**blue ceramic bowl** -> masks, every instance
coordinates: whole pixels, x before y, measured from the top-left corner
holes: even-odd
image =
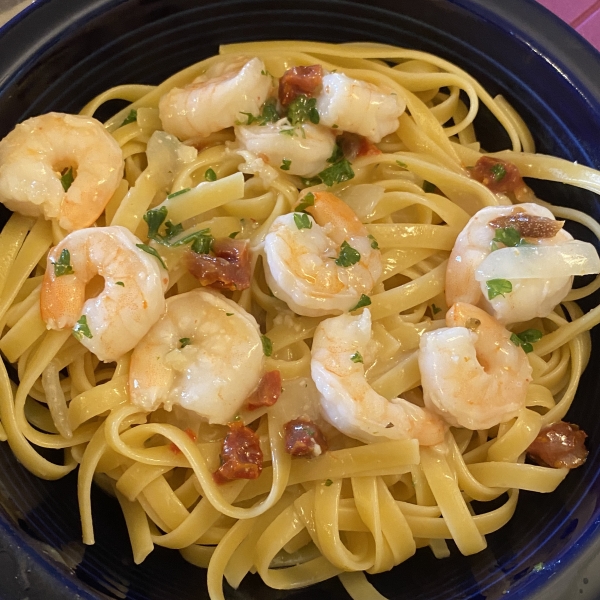
[[[600,58],[593,48],[532,0],[521,0],[333,0],[40,0],[0,32],[0,137],[24,118],[51,110],[76,112],[99,91],[120,83],[156,83],[185,66],[217,52],[218,44],[250,40],[292,38],[338,42],[368,40],[428,50],[459,64],[479,79],[493,94],[502,92],[530,124],[540,151],[600,168]],[[600,420],[598,416],[600,332],[595,332],[592,358],[569,418],[588,432],[590,455],[586,465],[571,474],[553,495],[522,493],[516,515],[504,529],[488,537],[488,549],[474,557],[463,557],[453,548],[452,557],[438,562],[426,548],[391,572],[371,578],[380,591],[393,600],[496,600],[507,597],[522,600],[567,600],[600,598],[599,525]],[[187,564],[176,552],[158,548],[140,567],[133,564],[123,519],[116,502],[96,489],[92,496],[97,545],[86,548],[81,544],[74,475],[56,483],[37,480],[18,464],[5,443],[0,447],[0,597],[9,599],[122,598],[141,600],[181,600],[207,598],[204,572]],[[290,593],[266,589],[257,577],[248,577],[238,591],[225,590],[231,599],[330,598],[348,598],[337,580]],[[592,194],[557,184],[544,184],[535,189],[552,202],[576,207],[600,219],[600,203]],[[476,126],[486,148],[493,150],[498,146],[495,124],[482,113]]]

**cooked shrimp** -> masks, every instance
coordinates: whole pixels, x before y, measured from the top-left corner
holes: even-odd
[[[0,142],[0,201],[13,211],[30,216],[44,216],[47,220],[55,219],[62,228],[69,232],[90,226],[99,218],[122,178],[124,165],[121,148],[100,122],[90,117],[57,113],[50,113],[31,118],[20,124]],[[72,167],[73,180],[70,187],[61,181],[61,173]]]
[[[368,443],[390,439],[417,439],[421,445],[432,445],[444,441],[445,427],[441,419],[429,411],[399,397],[390,401],[377,393],[367,382],[363,360],[367,358],[371,336],[371,314],[366,308],[360,316],[354,316],[346,314],[324,320],[317,328],[313,339],[311,367],[312,377],[320,394],[321,408],[326,419],[340,431],[349,436]]]
[[[336,126],[339,131],[346,131],[362,135],[375,143],[380,142],[383,137],[396,131],[399,126],[399,117],[405,111],[406,103],[394,93],[386,91],[370,83],[353,79],[341,73],[331,73],[324,76],[322,82],[322,90],[317,97],[316,107],[320,117],[320,124],[330,127]]]
[[[344,313],[355,306],[363,294],[368,294],[382,272],[380,252],[372,247],[377,245],[368,235],[367,230],[353,211],[340,199],[328,192],[314,192],[314,205],[305,209],[311,214],[293,213],[280,216],[273,223],[265,239],[264,247],[266,259],[265,273],[267,282],[274,295],[287,303],[294,312],[307,316],[318,316]]]
[[[511,333],[485,311],[466,303],[457,303],[446,314],[446,327],[423,334],[420,342],[419,361],[425,406],[439,414],[452,426],[461,426],[472,430],[487,429],[515,417],[525,403],[528,386],[532,379],[532,370],[526,355],[522,348],[511,341]]]
[[[259,327],[254,318],[237,304],[218,293],[203,289],[194,290],[167,299],[167,311],[135,348],[131,360],[129,385],[131,401],[147,411],[156,410],[162,403],[166,410],[179,405],[205,418],[211,423],[225,424],[233,419],[246,399],[257,386],[261,377],[264,357]]]
[[[101,360],[107,362],[114,361],[133,348],[143,337],[164,311],[165,305],[164,293],[168,284],[168,276],[158,259],[138,247],[141,242],[124,227],[114,226],[84,229],[71,233],[50,251],[42,286],[40,304],[42,317],[49,329],[61,329],[72,328],[79,341]],[[103,289],[97,296],[86,299],[86,286],[97,276],[103,277]]]
[[[332,156],[336,142],[335,135],[328,128],[310,123],[306,123],[293,127],[287,119],[282,119],[277,122],[264,125],[240,125],[235,128],[235,134],[242,150],[247,150],[260,157],[271,166],[279,168],[289,174],[305,177],[313,177],[330,165],[326,161]]]
[[[499,294],[494,297],[488,286],[488,282],[477,272],[490,254],[502,253],[493,258],[510,259],[510,253],[523,254],[524,246],[500,249],[492,253],[492,242],[500,229],[497,225],[505,221],[508,228],[516,230],[517,236],[536,246],[560,245],[573,239],[571,235],[561,228],[562,223],[556,222],[549,209],[530,203],[520,205],[487,207],[477,212],[469,221],[456,240],[448,265],[446,276],[446,298],[448,306],[460,301],[482,307],[504,324],[527,321],[535,317],[545,317],[558,305],[571,289],[572,276],[555,276],[552,262],[540,266],[543,276],[534,278],[521,275],[515,270],[506,284],[512,291],[501,289]],[[540,261],[539,256],[532,256],[530,261]],[[541,225],[541,229],[534,229],[536,223]]]
[[[159,115],[165,130],[182,140],[198,137],[205,137],[213,133],[232,126],[237,122],[244,119],[243,113],[258,114],[272,87],[272,80],[261,59],[241,57],[233,63],[218,63],[183,89],[172,88],[159,102]]]

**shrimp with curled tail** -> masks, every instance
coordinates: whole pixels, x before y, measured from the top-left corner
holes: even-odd
[[[371,337],[371,314],[366,308],[360,316],[354,316],[346,314],[324,320],[317,326],[312,346],[311,373],[320,395],[321,408],[325,418],[340,431],[349,436],[368,443],[390,439],[417,439],[421,445],[433,445],[444,441],[445,425],[437,415],[400,397],[389,401],[374,390],[366,380],[363,359],[366,355]]]
[[[446,314],[446,327],[423,334],[420,341],[419,362],[425,405],[440,415],[452,426],[460,426],[473,430],[487,429],[513,418],[525,404],[528,386],[532,379],[532,369],[524,350],[511,341],[511,333],[485,311],[466,303],[456,303]]]
[[[42,285],[40,303],[41,315],[48,328],[56,330],[72,328],[79,341],[102,361],[109,362],[116,360],[135,346],[164,312],[165,304],[164,294],[168,284],[168,274],[157,259],[137,246],[142,243],[124,227],[114,226],[83,229],[67,235],[48,255],[47,266]],[[86,299],[90,282],[103,278],[103,288],[97,296]]]
[[[369,294],[382,271],[380,251],[360,220],[348,205],[329,192],[315,192],[300,199],[305,205],[310,197],[313,204],[305,208],[308,214],[298,213],[285,214],[275,219],[265,239],[264,248],[266,263],[265,275],[268,284],[275,296],[286,302],[291,309],[298,314],[308,316],[334,315],[346,312],[356,305],[363,294]]]
[[[495,206],[482,209],[473,216],[457,238],[449,260],[446,275],[446,299],[449,306],[459,301],[479,306],[505,324],[527,321],[536,317],[545,317],[562,301],[571,289],[573,276],[600,272],[600,262],[596,251],[591,244],[573,240],[572,236],[562,228],[563,223],[555,220],[553,214],[547,209],[532,202],[513,206]]]
[[[268,96],[273,84],[264,64],[259,58],[241,57],[233,62],[217,63],[183,89],[173,88],[159,100],[159,114],[165,131],[174,135],[182,141],[196,137],[204,137],[231,126],[244,119],[244,113],[257,114]]]
[[[255,319],[236,303],[215,292],[205,289],[196,289],[167,299],[166,312],[134,349],[131,360],[129,387],[132,402],[147,411],[154,411],[162,404],[167,411],[178,405],[199,415],[212,423],[225,424],[233,419],[251,393],[257,387],[262,374],[264,356],[259,328]]]
[[[60,227],[69,232],[91,226],[100,216],[122,179],[124,161],[119,145],[101,123],[90,117],[57,113],[50,113],[31,118],[18,125],[0,143],[0,201],[11,210],[27,216],[42,216],[48,220],[57,220]],[[72,169],[73,180],[70,186],[61,179],[61,173],[68,169]]]

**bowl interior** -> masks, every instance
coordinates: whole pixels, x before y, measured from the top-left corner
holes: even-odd
[[[218,44],[251,40],[292,38],[336,42],[369,40],[430,51],[458,64],[480,80],[492,94],[503,93],[531,126],[539,151],[600,167],[600,84],[594,87],[579,78],[585,67],[600,68],[600,62],[593,51],[532,2],[507,3],[471,0],[371,0],[368,4],[347,0],[305,0],[301,4],[267,0],[224,0],[219,2],[182,0],[44,0],[6,29],[0,39],[0,136],[4,136],[19,120],[48,111],[76,112],[96,94],[112,86],[124,83],[157,83],[176,71],[217,52]],[[508,591],[515,598],[557,598],[550,578],[564,569],[574,569],[580,552],[593,540],[597,532],[600,453],[600,422],[594,415],[600,380],[593,368],[588,368],[568,419],[580,425],[589,435],[590,455],[586,466],[572,473],[553,495],[522,493],[515,517],[500,531],[488,536],[488,549],[473,557],[462,557],[453,546],[452,557],[438,562],[427,548],[389,573],[370,578],[386,597],[397,600],[501,599]],[[59,585],[84,597],[178,600],[206,598],[205,572],[186,563],[177,552],[157,548],[142,565],[134,566],[124,523],[117,503],[96,488],[92,496],[96,537],[95,546],[83,547],[76,503],[76,475],[54,483],[37,480],[18,464],[5,443],[0,448],[0,534],[14,543],[29,562]],[[309,589],[290,592],[269,590],[253,575],[236,591],[226,587],[227,597],[253,599],[347,597],[337,579]],[[534,184],[537,193],[553,203],[576,207],[600,220],[600,206],[594,194],[558,184]],[[505,145],[492,119],[483,111],[476,124],[485,148],[496,151]],[[551,33],[565,41],[567,50],[558,56],[547,44]],[[516,15],[535,22],[540,35],[516,27]],[[592,366],[599,359],[600,332],[594,332]],[[587,62],[568,61],[576,54]]]

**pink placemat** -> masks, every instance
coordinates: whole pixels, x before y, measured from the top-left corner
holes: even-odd
[[[600,51],[600,0],[537,0],[544,6],[550,10],[574,28]]]

